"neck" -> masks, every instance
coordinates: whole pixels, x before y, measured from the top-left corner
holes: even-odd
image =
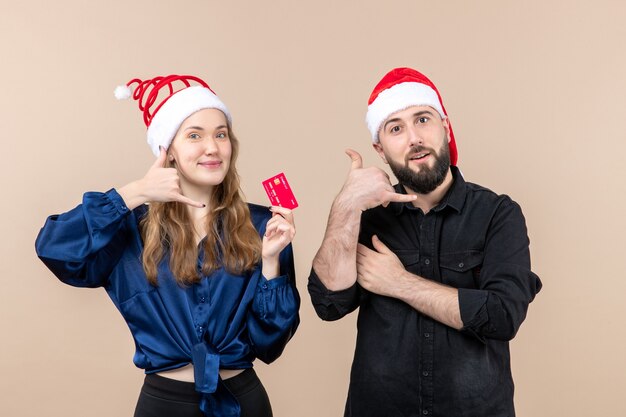
[[[417,199],[412,204],[416,207],[421,209],[425,215],[427,213],[433,208],[438,205],[451,187],[453,182],[453,178],[451,170],[449,169],[442,183],[434,190],[427,194],[419,194],[410,189],[405,186],[404,187],[407,193],[413,195],[417,196]]]
[[[198,202],[206,204],[204,208],[200,208],[189,205],[186,206],[187,210],[192,222],[191,226],[195,228],[198,242],[207,234],[205,228],[207,215],[208,215],[211,209],[211,199],[212,187],[202,188],[187,186],[181,184],[181,191],[183,195]]]

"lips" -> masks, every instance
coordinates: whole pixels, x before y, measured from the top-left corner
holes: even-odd
[[[203,167],[212,169],[217,168],[221,166],[222,162],[218,160],[214,160],[210,161],[207,161],[199,162],[198,165]]]
[[[414,162],[419,164],[421,163],[425,163],[430,160],[431,152],[427,151],[418,151],[420,152],[415,152],[407,156],[407,164],[410,162]]]
[[[428,152],[421,152],[414,154],[409,157],[409,160],[420,160],[426,157],[431,154]]]

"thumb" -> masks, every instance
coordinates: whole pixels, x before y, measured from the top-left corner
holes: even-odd
[[[393,253],[387,246],[383,244],[381,240],[376,236],[378,235],[373,235],[372,238],[372,244],[375,250],[380,253]]]
[[[167,156],[167,152],[164,147],[160,146],[159,147],[160,153],[156,160],[151,167],[152,168],[160,168],[164,167]]]
[[[352,161],[350,170],[352,171],[353,170],[362,168],[363,164],[361,155],[356,151],[351,149],[346,149],[345,153],[350,157]]]

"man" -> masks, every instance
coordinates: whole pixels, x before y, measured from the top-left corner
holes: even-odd
[[[520,207],[506,195],[498,195],[487,189],[465,181],[456,166],[457,152],[453,131],[438,90],[426,76],[410,68],[397,68],[388,73],[375,88],[369,100],[367,122],[376,152],[390,167],[400,183],[392,187],[386,174],[378,168],[363,168],[361,157],[356,151],[346,151],[353,161],[349,176],[333,204],[322,244],[314,259],[308,287],[317,314],[324,320],[337,320],[359,307],[358,332],[345,416],[372,417],[415,416],[468,417],[510,417],[515,415],[508,343],[515,335],[526,315],[528,305],[542,286],[539,278],[530,270],[529,245],[525,223]]]

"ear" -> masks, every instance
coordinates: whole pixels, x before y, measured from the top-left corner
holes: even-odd
[[[380,142],[373,143],[373,147],[380,157],[385,164],[388,164],[388,162],[384,153],[384,151],[382,145],[381,146]]]
[[[451,139],[450,132],[450,128],[449,117],[446,116],[446,117],[442,119],[442,123],[444,128],[445,129],[448,143],[450,143]]]

